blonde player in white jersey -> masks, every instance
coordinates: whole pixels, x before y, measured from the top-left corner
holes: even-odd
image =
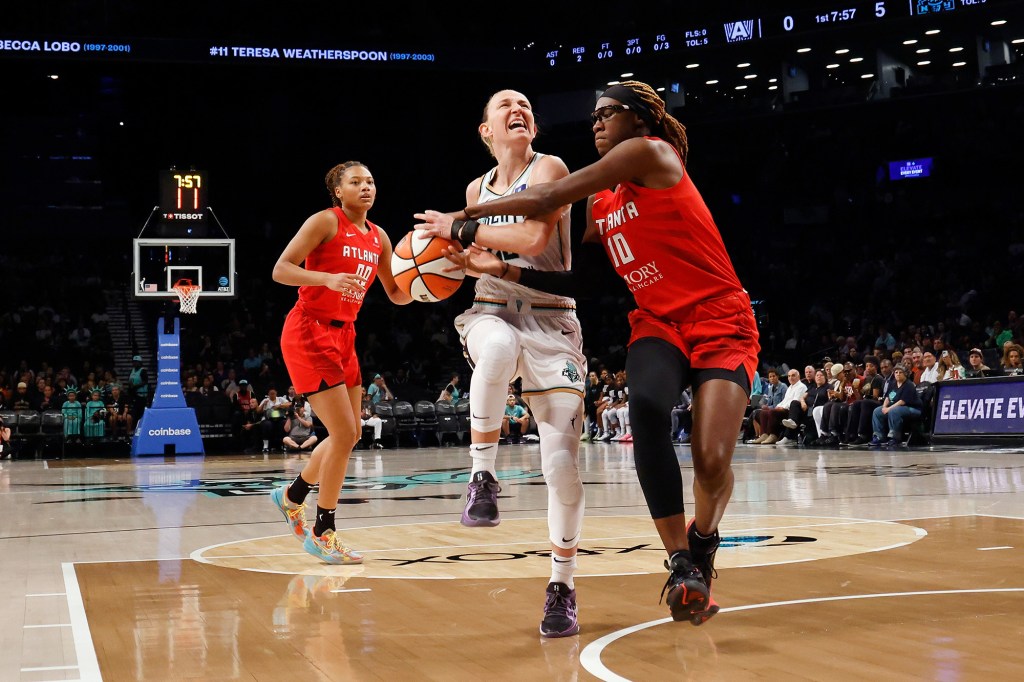
[[[546,637],[565,637],[579,632],[573,576],[584,511],[584,494],[578,467],[579,436],[581,432],[586,361],[582,353],[582,337],[574,300],[521,286],[488,274],[477,279],[473,306],[454,321],[473,371],[470,386],[472,473],[461,523],[468,526],[498,526],[496,458],[509,381],[522,377],[522,396],[528,403],[538,426],[543,473],[548,487],[548,522],[552,553],[552,570],[540,633]],[[533,151],[532,144],[538,131],[528,97],[514,90],[501,90],[489,98],[478,133],[498,165],[468,184],[467,205],[478,204],[569,175],[562,159]],[[414,226],[445,238],[458,238],[465,246],[473,243],[496,252],[506,265],[549,271],[570,270],[569,204],[542,218],[525,220],[522,216],[495,216],[479,221],[452,221],[452,217],[432,210],[414,216],[423,222]]]

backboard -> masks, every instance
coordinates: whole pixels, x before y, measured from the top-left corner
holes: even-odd
[[[200,297],[219,298],[231,298],[235,296],[235,243],[233,239],[181,238],[139,238],[133,240],[133,293],[136,298],[154,298],[158,299],[177,298],[177,293],[171,288],[178,279],[188,279],[201,288]]]

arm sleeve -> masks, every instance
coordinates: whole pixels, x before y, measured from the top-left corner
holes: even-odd
[[[589,298],[595,292],[604,293],[602,288],[594,286],[595,282],[604,280],[604,276],[611,268],[602,246],[598,244],[586,242],[576,246],[573,252],[573,267],[571,271],[541,271],[530,269],[522,269],[519,280],[520,285],[547,293],[581,299]]]

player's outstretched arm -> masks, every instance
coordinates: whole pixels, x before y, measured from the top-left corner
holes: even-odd
[[[413,301],[412,297],[397,286],[391,268],[391,264],[393,248],[389,237],[382,229],[378,229],[382,247],[380,259],[378,266],[377,275],[387,295],[391,301],[399,305],[404,305]]]

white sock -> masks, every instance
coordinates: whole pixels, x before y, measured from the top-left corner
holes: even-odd
[[[495,464],[498,448],[496,443],[475,443],[470,445],[470,452],[473,462],[471,475],[481,471],[487,471],[497,480],[496,468]]]
[[[556,582],[563,583],[570,589],[574,589],[574,583],[573,576],[577,566],[576,555],[572,557],[561,557],[556,554],[552,553],[551,570],[551,575],[550,582]]]
[[[268,440],[264,440],[263,443],[263,447],[264,449],[268,449],[269,445],[269,441]]]

